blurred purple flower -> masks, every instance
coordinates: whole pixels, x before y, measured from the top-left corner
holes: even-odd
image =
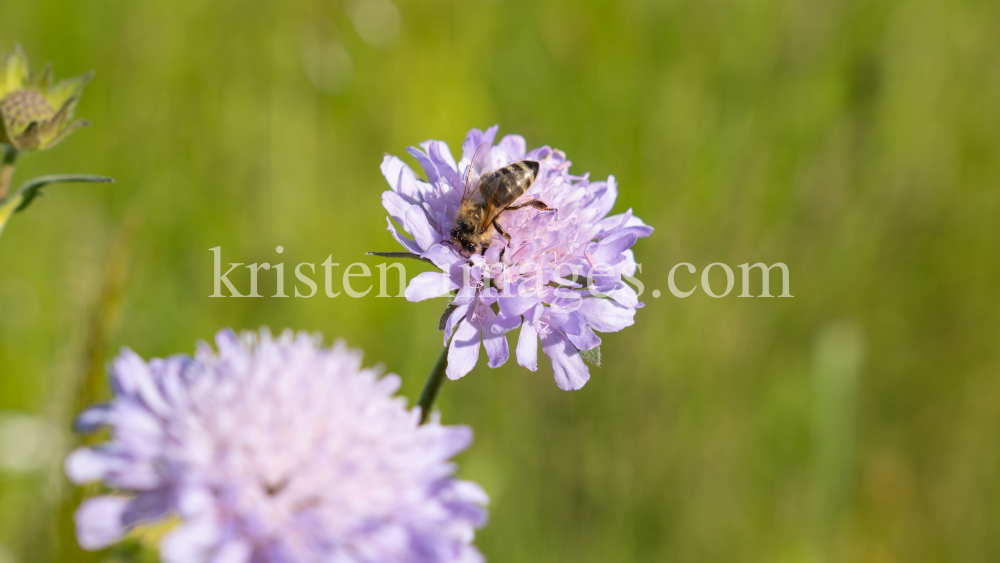
[[[479,562],[484,559],[471,543],[475,528],[485,524],[487,496],[477,484],[455,479],[451,458],[472,443],[468,427],[442,426],[436,419],[420,427],[418,409],[406,410],[404,398],[393,397],[401,382],[395,374],[379,378],[374,370],[361,368],[361,354],[340,343],[324,349],[318,337],[288,331],[275,340],[268,332],[236,334],[228,330],[217,333],[218,354],[203,342],[194,357],[178,356],[146,362],[127,349],[115,361],[111,377],[116,397],[109,403],[82,412],[76,424],[83,432],[110,426],[112,440],[95,448],[79,448],[66,459],[66,473],[77,484],[99,481],[123,493],[85,499],[75,517],[80,546],[97,550],[120,540],[132,527],[174,515],[182,522],[161,540],[161,556],[167,563],[225,563],[306,562],[383,563]]]
[[[608,217],[617,197],[616,179],[590,183],[589,174],[571,176],[565,154],[545,146],[527,152],[524,138],[509,134],[493,147],[498,127],[471,130],[464,141],[462,158],[457,164],[444,141],[427,141],[407,150],[424,170],[426,181],[420,180],[408,165],[396,157],[386,155],[380,167],[392,190],[383,193],[383,204],[390,216],[388,230],[408,252],[433,262],[442,272],[425,272],[412,279],[404,295],[413,302],[457,292],[442,322],[445,346],[454,333],[448,353],[447,377],[456,380],[471,371],[479,359],[480,341],[486,349],[490,368],[505,364],[509,355],[506,333],[521,326],[516,352],[518,364],[536,371],[538,342],[551,361],[557,386],[567,391],[581,388],[589,378],[589,370],[579,352],[597,349],[601,341],[594,331],[615,332],[633,324],[635,310],[643,306],[633,288],[622,281],[622,276],[634,276],[637,266],[631,248],[637,239],[654,232],[630,211]],[[490,167],[495,169],[526,158],[541,163],[535,182],[517,202],[538,198],[556,211],[541,211],[529,207],[503,213],[498,220],[511,237],[510,246],[498,233],[485,255],[463,256],[451,242],[449,233],[462,197],[465,173],[479,145],[485,142],[492,146]],[[396,228],[397,223],[413,238],[407,237]]]

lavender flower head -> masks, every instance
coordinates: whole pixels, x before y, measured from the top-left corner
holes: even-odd
[[[471,544],[475,528],[485,524],[487,496],[477,484],[456,480],[450,458],[471,444],[471,432],[467,427],[443,426],[435,419],[420,427],[418,409],[406,410],[404,398],[393,397],[401,382],[395,374],[379,378],[374,370],[361,368],[361,355],[341,343],[323,349],[317,336],[287,332],[275,340],[265,331],[238,335],[228,330],[216,334],[218,353],[202,342],[194,358],[180,355],[146,362],[127,349],[114,362],[111,377],[116,397],[108,404],[87,409],[77,421],[85,432],[107,425],[112,431],[111,441],[94,448],[79,448],[66,459],[66,472],[76,484],[98,481],[122,493],[87,498],[75,514],[79,544],[86,549],[99,549],[118,541],[134,526],[176,516],[182,522],[161,540],[161,558],[168,563],[240,563],[293,562],[384,563],[478,562],[484,559]]]
[[[464,376],[477,364],[482,342],[492,369],[505,363],[509,355],[506,333],[520,327],[516,353],[518,364],[536,371],[538,343],[550,360],[558,387],[567,390],[580,389],[591,376],[580,352],[594,350],[602,343],[596,332],[615,332],[633,324],[636,309],[642,307],[636,291],[622,279],[635,275],[637,266],[631,247],[654,230],[629,211],[609,216],[618,194],[615,179],[590,183],[588,174],[571,176],[565,153],[545,146],[527,152],[524,138],[509,134],[494,145],[497,125],[484,132],[473,128],[462,143],[462,158],[457,164],[444,141],[427,141],[407,150],[424,170],[426,181],[421,180],[401,159],[386,155],[380,167],[392,190],[383,193],[383,204],[390,216],[388,230],[408,252],[433,262],[442,272],[425,272],[412,279],[404,295],[412,302],[454,293],[454,299],[442,318],[445,346],[454,333],[449,349],[447,375],[453,380]],[[534,184],[515,203],[538,199],[553,210],[543,212],[530,206],[501,213],[498,221],[511,238],[509,243],[497,233],[485,254],[464,255],[452,242],[449,234],[463,196],[465,174],[480,144],[491,147],[489,168],[496,169],[525,158],[540,163]],[[401,234],[393,221],[413,237]]]

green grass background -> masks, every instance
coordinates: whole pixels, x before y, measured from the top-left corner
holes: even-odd
[[[986,0],[693,0],[613,2],[557,0],[398,1],[399,31],[387,44],[369,44],[373,26],[357,3],[313,0],[10,0],[0,3],[0,51],[21,41],[36,67],[53,60],[58,78],[97,69],[76,113],[94,123],[50,152],[22,158],[16,179],[57,171],[113,175],[116,185],[53,186],[27,212],[14,217],[0,241],[0,411],[36,414],[60,430],[47,462],[33,472],[0,471],[0,562],[150,560],[151,552],[83,553],[72,539],[71,514],[81,495],[61,475],[59,455],[76,443],[68,423],[81,406],[107,396],[102,367],[123,344],[148,357],[188,351],[222,327],[305,329],[347,341],[404,378],[403,392],[414,400],[438,354],[440,302],[409,303],[400,298],[212,299],[212,247],[222,246],[228,262],[285,261],[287,277],[298,262],[382,263],[361,253],[398,248],[385,230],[380,159],[426,139],[445,139],[456,152],[468,128],[492,126],[566,151],[576,173],[618,177],[617,213],[630,207],[657,231],[635,247],[646,292],[634,327],[604,337],[604,364],[581,392],[560,392],[544,359],[536,374],[509,363],[446,384],[439,404],[445,422],[471,425],[477,443],[459,458],[462,476],[479,481],[491,495],[491,522],[476,541],[493,562],[983,562],[1000,560],[1000,91],[1000,4]],[[700,291],[682,300],[667,292],[667,271],[682,260],[697,265],[784,261],[791,270],[792,299],[739,298],[712,299]],[[274,291],[264,274],[260,292]],[[407,262],[410,277],[424,268]]]

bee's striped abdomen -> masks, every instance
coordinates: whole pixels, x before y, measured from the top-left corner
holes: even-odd
[[[522,160],[496,170],[481,179],[479,186],[479,191],[483,198],[493,206],[501,209],[507,207],[518,197],[527,191],[535,179],[540,165],[533,161]]]

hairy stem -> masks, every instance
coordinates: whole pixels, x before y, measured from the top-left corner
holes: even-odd
[[[429,417],[432,408],[440,389],[441,385],[445,378],[448,348],[445,347],[434,368],[429,377],[421,394],[418,404],[421,409],[421,424],[426,423]]]
[[[14,173],[18,152],[14,147],[6,147],[2,163],[0,166],[0,202],[7,197]]]

